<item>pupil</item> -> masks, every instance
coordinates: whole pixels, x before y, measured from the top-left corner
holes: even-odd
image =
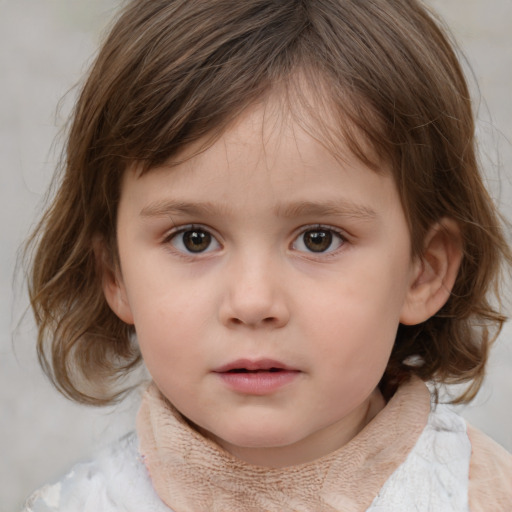
[[[201,252],[207,249],[211,242],[211,236],[208,232],[202,231],[195,231],[188,231],[183,234],[183,242],[186,248],[191,252]]]
[[[310,251],[315,252],[323,252],[329,248],[332,242],[332,233],[328,231],[307,231],[304,236],[304,242],[306,246]]]

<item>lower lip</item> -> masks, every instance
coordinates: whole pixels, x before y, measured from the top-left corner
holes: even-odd
[[[234,391],[245,394],[254,395],[266,395],[277,391],[281,388],[294,381],[300,375],[299,371],[284,370],[277,372],[268,372],[264,371],[251,373],[223,372],[217,374],[228,387]]]

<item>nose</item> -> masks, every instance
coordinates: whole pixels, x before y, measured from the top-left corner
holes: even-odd
[[[233,262],[226,270],[225,279],[226,284],[225,291],[219,312],[221,322],[228,327],[245,326],[253,328],[265,327],[270,328],[277,328],[282,327],[288,323],[290,317],[289,302],[286,297],[283,271],[277,262],[267,258],[253,255]]]

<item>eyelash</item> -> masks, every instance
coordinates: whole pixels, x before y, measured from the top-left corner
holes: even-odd
[[[210,248],[212,242],[213,242],[220,247],[222,247],[216,235],[212,233],[211,229],[198,225],[186,225],[176,229],[171,232],[164,238],[163,243],[172,246],[173,251],[184,257],[199,257],[202,255],[212,252]],[[188,233],[193,233],[193,232],[205,234],[209,237],[209,242],[207,247],[203,250],[195,251],[189,250],[185,247],[181,248],[177,247],[173,242],[175,240],[181,240],[181,245],[184,245],[184,241],[178,236]]]
[[[339,245],[333,249],[324,251],[315,251],[311,250],[299,251],[307,257],[312,258],[310,257],[326,258],[336,256],[343,248],[348,241],[348,238],[344,232],[331,226],[317,224],[315,225],[305,226],[301,227],[291,244],[292,249],[294,245],[295,245],[308,233],[317,233],[321,232],[328,233],[331,237],[329,247],[334,243],[334,239],[337,238],[339,242]],[[305,245],[304,241],[301,242]]]
[[[303,226],[297,231],[290,245],[291,250],[297,250],[296,246],[301,243],[305,246],[304,250],[300,249],[299,252],[310,257],[321,257],[323,258],[335,256],[344,246],[348,241],[347,236],[341,231],[331,226],[316,224],[317,225]],[[216,236],[211,229],[203,226],[191,224],[177,228],[167,235],[162,242],[166,245],[171,245],[173,251],[184,257],[191,258],[197,258],[223,247]],[[326,250],[315,251],[308,248],[303,238],[307,233],[315,233],[319,233],[323,232],[329,234],[327,239],[328,245]],[[195,233],[197,234],[206,235],[206,247],[202,250],[194,251],[186,247],[183,238],[178,238],[186,233]],[[330,249],[336,238],[339,244],[335,249]],[[320,237],[320,245],[326,238]],[[212,243],[216,246],[212,249],[211,247]],[[179,242],[173,243],[176,239]],[[183,247],[177,247],[178,244]]]

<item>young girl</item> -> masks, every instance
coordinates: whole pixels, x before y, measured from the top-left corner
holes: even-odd
[[[36,231],[29,293],[39,327],[38,351],[44,368],[62,394],[81,403],[101,405],[120,399],[127,390],[123,378],[143,360],[153,380],[144,394],[135,431],[91,462],[79,464],[58,483],[41,489],[28,500],[25,511],[181,511],[510,511],[512,507],[512,457],[431,395],[423,382],[468,384],[458,402],[471,401],[482,381],[490,345],[505,319],[498,309],[502,269],[512,261],[494,207],[482,184],[475,155],[474,125],[467,87],[454,51],[435,18],[417,0],[132,0],[118,19],[92,67],[74,111],[59,189]]]

